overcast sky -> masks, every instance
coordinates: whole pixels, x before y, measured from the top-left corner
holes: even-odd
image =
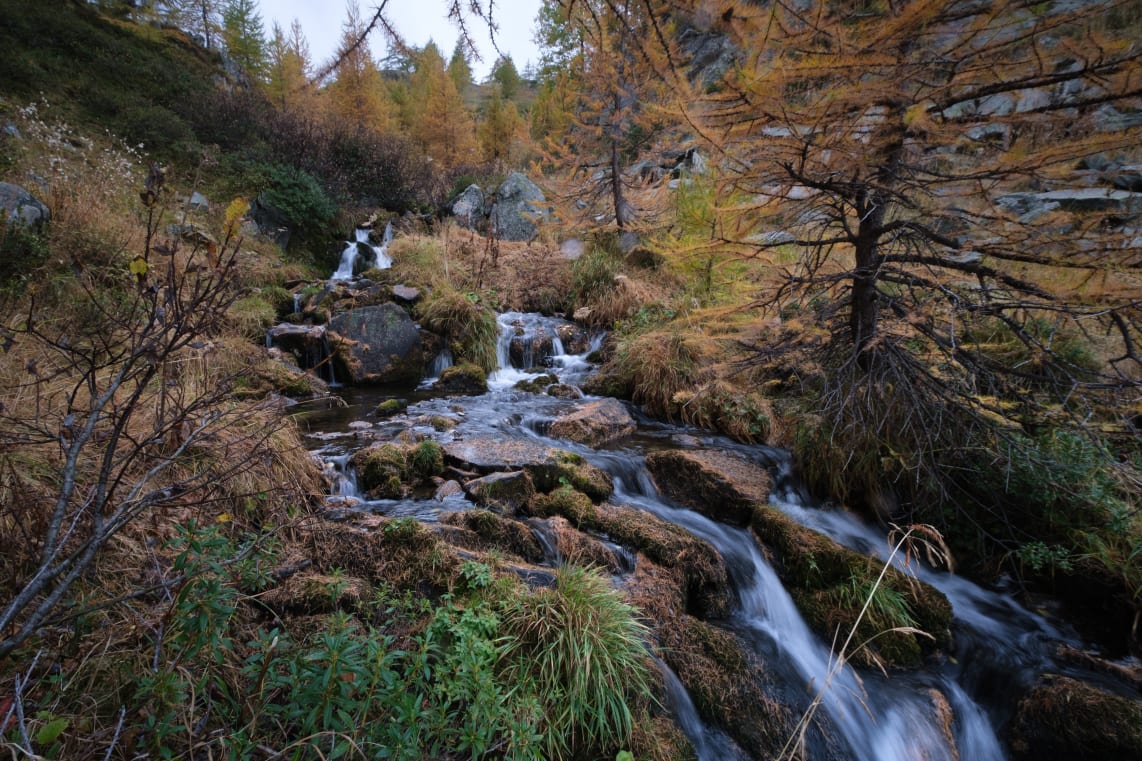
[[[287,31],[294,18],[299,19],[309,44],[314,64],[319,66],[331,58],[340,42],[342,24],[346,17],[346,2],[357,3],[362,20],[372,19],[378,0],[258,0],[267,37],[271,35],[274,21]],[[447,0],[389,0],[387,10],[391,19],[410,44],[420,47],[433,40],[447,61],[453,52],[458,34],[447,18]],[[510,55],[517,69],[522,73],[529,63],[538,63],[538,50],[532,40],[536,17],[541,0],[495,0],[494,17],[499,27],[496,39],[501,51]],[[478,82],[485,78],[498,55],[488,39],[486,26],[477,21],[469,25],[484,61],[473,63],[474,76]],[[374,57],[383,58],[387,51],[382,36],[376,32],[369,40]]]

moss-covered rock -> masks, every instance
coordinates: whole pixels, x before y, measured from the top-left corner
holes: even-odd
[[[760,541],[772,551],[777,571],[812,628],[829,641],[839,631],[842,640],[854,624],[882,569],[881,562],[844,547],[818,532],[804,527],[774,507],[759,504],[754,511],[751,528]],[[848,656],[858,662],[904,667],[917,666],[923,655],[950,642],[951,605],[943,594],[929,585],[895,568],[888,568],[853,641],[869,643],[866,648]],[[923,633],[889,630],[898,627],[912,627]]]
[[[467,482],[464,486],[465,491],[472,500],[479,505],[511,514],[526,506],[536,493],[535,487],[527,471],[510,471],[512,472],[494,473]]]
[[[629,507],[606,504],[596,510],[594,526],[618,543],[636,550],[660,566],[677,571],[685,610],[703,618],[721,618],[729,614],[733,599],[723,558],[709,543],[694,536],[681,527],[663,520],[645,511]]]
[[[374,410],[374,414],[379,418],[389,418],[403,411],[408,405],[408,401],[403,399],[395,398],[391,398],[379,403]]]
[[[550,374],[544,374],[533,378],[521,380],[516,383],[513,388],[529,393],[538,394],[542,394],[550,385],[558,383],[557,376]]]
[[[1142,758],[1142,701],[1135,697],[1124,697],[1068,677],[1049,675],[1040,679],[1020,702],[1009,730],[1009,742],[1013,757],[1018,761],[1046,759],[1067,759],[1071,761],[1135,761]]]
[[[471,539],[465,538],[462,534],[451,537],[452,541],[477,551],[499,550],[521,558],[531,563],[541,563],[544,559],[544,552],[543,548],[527,526],[518,521],[487,510],[477,509],[470,511],[447,513],[439,517],[442,524],[466,529],[471,534]]]
[[[350,458],[350,464],[357,470],[358,484],[362,492],[375,499],[399,499],[405,495],[405,483],[409,477],[409,470],[407,460],[407,448],[398,444],[386,443],[358,451]]]
[[[590,529],[596,525],[597,511],[590,497],[567,484],[546,494],[535,494],[528,505],[529,514],[539,517],[561,516],[567,519],[571,525],[581,529]]]
[[[440,377],[433,386],[433,390],[438,393],[453,395],[479,395],[488,392],[486,372],[478,366],[472,363],[462,363],[447,368],[442,372]]]
[[[715,520],[742,526],[749,524],[755,504],[768,501],[772,484],[770,476],[765,468],[732,452],[709,450],[665,450],[651,453],[647,456],[647,466],[662,491],[676,501]]]

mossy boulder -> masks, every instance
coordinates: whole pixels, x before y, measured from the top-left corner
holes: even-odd
[[[436,441],[426,440],[413,445],[390,443],[378,444],[354,453],[349,462],[356,469],[359,488],[371,498],[380,499],[398,499],[407,495],[410,487],[426,481],[443,472],[444,465],[442,448]]]
[[[917,666],[923,655],[949,644],[952,609],[946,597],[933,587],[893,567],[888,569],[874,595],[872,588],[882,569],[882,562],[844,547],[826,536],[801,525],[775,507],[759,504],[754,511],[751,527],[755,535],[771,552],[775,567],[810,626],[829,642],[839,630],[842,640],[855,622],[870,593],[873,601],[853,641],[864,642],[875,636],[865,649],[848,655],[854,661],[900,667]],[[911,627],[923,633],[887,630],[898,627]]]
[[[676,576],[650,562],[643,562],[627,587],[630,599],[648,619],[663,658],[686,688],[704,721],[722,728],[754,759],[776,758],[795,728],[791,711],[772,697],[774,691],[766,676],[766,667],[750,646],[733,633],[710,624],[680,610],[681,590],[673,583]]]
[[[378,404],[374,410],[374,414],[379,418],[388,418],[400,413],[407,408],[408,404],[407,400],[396,398],[391,398],[383,401]]]
[[[446,463],[463,471],[473,471],[483,474],[516,470],[528,471],[538,492],[548,493],[566,484],[584,493],[595,502],[605,501],[613,492],[613,482],[608,473],[587,463],[581,456],[568,451],[546,446],[534,440],[471,439],[443,444]]]
[[[405,495],[405,485],[409,478],[406,447],[391,443],[387,443],[360,450],[350,458],[350,464],[356,469],[359,487],[362,492],[375,499],[399,499]]]
[[[622,403],[613,399],[604,399],[583,404],[572,411],[559,417],[550,424],[549,434],[554,437],[567,439],[595,448],[599,448],[625,438],[634,432],[636,427],[634,418]]]
[[[433,385],[433,391],[443,394],[452,395],[465,395],[474,396],[488,392],[487,377],[483,369],[472,363],[465,362],[445,369],[438,380]]]
[[[513,387],[517,390],[535,394],[542,394],[551,385],[558,383],[558,377],[551,374],[544,374],[536,377],[518,381]]]
[[[376,384],[414,380],[418,380],[422,375],[428,356],[420,331],[405,310],[392,302],[375,306],[369,306],[337,314],[331,319],[329,337],[337,361],[354,384]]]
[[[531,515],[544,518],[554,516],[561,516],[568,520],[572,526],[581,529],[591,529],[597,524],[597,514],[596,507],[590,497],[567,484],[546,494],[535,494],[528,506],[528,510]]]
[[[647,456],[647,466],[662,492],[679,503],[712,519],[740,526],[749,525],[754,506],[768,500],[772,485],[768,471],[763,467],[732,452],[715,450],[665,450],[651,453]]]
[[[484,551],[495,550],[509,553],[531,563],[541,563],[544,559],[544,550],[529,528],[523,523],[488,510],[476,509],[468,511],[443,514],[440,518],[441,524],[465,529],[465,533],[455,534],[449,537],[451,542],[476,551]]]
[[[536,493],[534,484],[527,471],[510,471],[493,473],[465,483],[464,488],[470,499],[482,506],[506,513],[513,513],[527,505]]]
[[[704,618],[722,618],[729,614],[733,601],[726,568],[722,556],[707,542],[694,536],[682,528],[645,511],[630,507],[606,504],[595,510],[594,527],[620,544],[638,551],[658,565],[677,573],[685,611]]]
[[[1009,742],[1013,759],[1020,761],[1044,759],[1067,759],[1071,761],[1135,761],[1142,758],[1142,701],[1135,697],[1125,697],[1065,676],[1048,675],[1041,678],[1020,701],[1009,731]]]

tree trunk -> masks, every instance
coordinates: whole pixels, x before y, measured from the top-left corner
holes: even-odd
[[[860,367],[866,370],[871,366],[875,353],[874,344],[878,329],[879,306],[877,285],[880,261],[878,245],[885,215],[885,205],[879,197],[874,195],[864,202],[856,204],[860,219],[855,246],[855,267],[852,279],[852,299],[850,317],[850,326],[855,356]]]

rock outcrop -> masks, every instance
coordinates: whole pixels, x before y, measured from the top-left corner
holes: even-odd
[[[46,223],[50,221],[50,209],[24,188],[10,183],[0,182],[0,210],[9,225],[20,224],[33,231],[41,231]]]

